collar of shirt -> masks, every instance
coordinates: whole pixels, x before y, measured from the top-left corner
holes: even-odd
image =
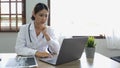
[[[36,37],[37,40],[38,38],[38,40],[43,38],[43,33],[41,32],[37,37],[36,34],[34,25],[34,21],[32,21],[30,27],[30,32],[32,36]]]
[[[30,26],[30,30],[34,30],[34,21],[33,21],[29,24],[32,24]]]

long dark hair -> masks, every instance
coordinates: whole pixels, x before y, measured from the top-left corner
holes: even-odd
[[[35,14],[40,11],[44,9],[48,11],[49,11],[48,7],[44,4],[43,3],[39,3],[35,5],[37,6],[34,7],[34,14]],[[34,20],[35,20],[35,17],[32,15],[31,19]]]

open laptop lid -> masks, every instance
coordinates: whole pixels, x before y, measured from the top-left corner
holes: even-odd
[[[69,62],[75,60],[79,59],[80,58],[82,54],[86,43],[88,38],[87,37],[84,37],[80,38],[65,38],[63,41],[58,55],[55,56],[57,57],[49,58],[45,58],[39,59],[42,61],[53,65],[57,65]]]
[[[87,41],[88,37],[81,37],[77,38],[68,38],[64,39],[60,50],[59,53],[58,58],[56,64],[56,65],[61,64],[75,60],[79,59],[81,56],[83,52],[85,45]]]

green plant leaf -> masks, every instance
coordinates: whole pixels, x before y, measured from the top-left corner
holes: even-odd
[[[96,46],[94,37],[93,36],[90,36],[89,35],[88,40],[86,44],[87,47],[95,47]]]

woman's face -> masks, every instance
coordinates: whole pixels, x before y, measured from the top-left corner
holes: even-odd
[[[45,9],[44,9],[40,11],[35,14],[33,14],[35,18],[35,23],[40,24],[44,24],[46,21],[48,17],[48,11]]]

